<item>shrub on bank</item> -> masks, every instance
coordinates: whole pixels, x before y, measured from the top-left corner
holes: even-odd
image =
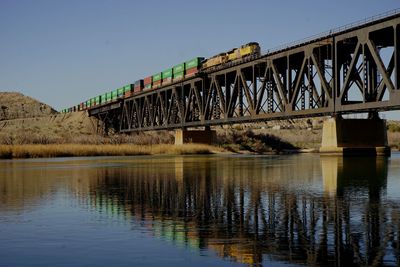
[[[257,134],[250,130],[244,131],[238,131],[234,129],[230,129],[224,133],[218,133],[218,144],[223,147],[231,151],[245,150],[257,153],[275,152],[279,152],[285,150],[298,150],[299,148],[295,146],[290,143],[285,141],[274,135],[270,134],[265,134],[261,133]]]

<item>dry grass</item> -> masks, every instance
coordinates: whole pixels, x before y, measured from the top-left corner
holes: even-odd
[[[120,134],[115,134],[108,136],[104,136],[93,134],[78,134],[65,136],[65,137],[56,135],[32,133],[29,130],[25,132],[20,131],[15,133],[2,133],[0,130],[0,145],[16,145],[39,144],[88,144],[93,145],[116,144],[130,144],[143,145],[166,144],[174,144],[174,135],[170,132],[164,131],[149,133],[144,133],[128,135]]]
[[[15,158],[37,158],[60,157],[92,156],[120,156],[143,155],[168,154],[182,155],[183,154],[209,154],[223,151],[222,149],[211,146],[198,144],[189,144],[180,146],[170,145],[131,145],[127,144],[117,145],[88,145],[68,144],[54,145],[0,145],[0,158],[6,159]]]
[[[388,131],[388,142],[390,147],[394,149],[400,149],[400,132],[394,132]]]

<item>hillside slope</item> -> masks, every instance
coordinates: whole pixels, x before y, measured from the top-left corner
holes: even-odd
[[[39,101],[35,99],[17,92],[0,92],[0,121],[7,120],[23,118],[30,118],[46,116],[58,113],[52,107]]]
[[[0,121],[0,143],[8,144],[43,143],[66,143],[81,140],[83,143],[85,138],[91,138],[96,132],[97,121],[93,118],[89,118],[85,112],[73,112],[75,113],[61,114],[55,114],[44,116],[39,116],[32,118],[23,118]]]
[[[60,114],[50,106],[28,96],[15,92],[0,92],[0,144],[52,143],[59,143],[72,142],[78,139],[83,141],[96,135],[96,131],[97,121],[93,118],[89,118],[85,112],[77,112],[64,114]]]

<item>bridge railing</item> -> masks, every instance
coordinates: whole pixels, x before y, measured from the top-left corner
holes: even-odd
[[[288,43],[269,49],[262,51],[262,55],[274,54],[275,53],[287,49],[295,47],[315,41],[321,39],[331,37],[340,33],[342,33],[355,28],[371,23],[387,18],[395,16],[400,14],[400,8],[389,11],[370,17],[354,22],[345,25],[317,34],[295,41]]]

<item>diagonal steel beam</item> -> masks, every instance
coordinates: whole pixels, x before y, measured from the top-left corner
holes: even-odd
[[[293,91],[292,98],[290,101],[291,110],[292,108],[293,110],[296,103],[296,99],[298,98],[299,90],[300,92],[301,83],[303,82],[305,69],[307,59],[304,57],[302,64],[299,70],[296,75],[295,79],[295,83],[294,88],[292,88]]]
[[[286,106],[288,102],[287,95],[285,91],[286,91],[284,86],[282,82],[276,67],[274,63],[272,61],[271,63],[271,68],[273,72],[278,91],[280,96],[280,101],[284,104],[282,105]]]
[[[237,75],[236,74],[234,81],[233,86],[234,84],[232,94],[228,105],[226,115],[227,113],[227,117],[231,117],[233,116],[234,108],[236,105],[237,98],[239,93],[239,86],[237,85],[238,79]]]
[[[216,79],[214,80],[215,84],[215,86],[218,96],[219,94],[220,102],[220,106],[222,106],[223,112],[225,114],[227,113],[226,106],[225,96],[219,83],[218,79]]]
[[[194,95],[193,93],[193,89],[191,85],[190,88],[189,93],[186,103],[184,103],[186,107],[185,110],[185,112],[183,120],[184,122],[188,121],[188,117],[189,113],[193,110],[190,110],[190,105],[192,101],[192,96]]]
[[[311,57],[312,61],[317,72],[319,78],[321,82],[321,84],[325,93],[329,98],[330,100],[332,97],[332,88],[331,88],[326,80],[325,75],[323,74],[319,64],[315,57],[315,54],[313,53],[312,52]]]
[[[167,117],[167,107],[165,106],[165,102],[161,93],[159,92],[157,93],[157,97],[159,100],[160,106],[163,120],[162,125],[166,124],[165,118]]]
[[[214,87],[215,87],[214,83],[215,77],[212,77],[209,88],[203,88],[205,89],[207,94],[206,94],[205,98],[206,100],[204,104],[204,118],[207,119],[208,119],[211,114],[210,110],[210,106],[213,94]]]
[[[339,98],[342,102],[344,97],[344,96],[348,91],[350,88],[349,83],[353,73],[355,70],[355,66],[357,62],[360,55],[361,46],[360,42],[358,42],[355,49],[353,56],[353,57],[349,66],[348,72],[342,87],[341,90]]]
[[[196,101],[198,105],[199,110],[201,119],[204,119],[204,108],[202,98],[201,98],[198,86],[194,85],[194,92],[196,100]]]
[[[244,90],[247,100],[247,101],[250,106],[250,113],[253,114],[254,114],[254,110],[253,99],[251,97],[250,88],[249,88],[245,79],[242,71],[240,71],[240,75]]]
[[[176,91],[176,87],[174,87],[172,91],[172,94],[176,95],[175,96],[175,100],[176,98],[177,105],[179,116],[182,122],[182,119],[184,115],[184,113],[182,109],[183,108],[183,104],[181,100],[180,96],[177,90]],[[171,103],[172,105],[174,104],[172,103]]]
[[[269,69],[266,67],[264,75],[262,76],[263,78],[263,80],[258,92],[256,93],[258,94],[257,101],[255,108],[255,114],[259,114],[263,102],[263,98],[266,88],[267,79],[268,71]]]
[[[378,87],[377,92],[377,101],[382,101],[383,97],[387,87],[386,88],[386,84],[382,81]],[[395,53],[393,52],[392,56],[389,62],[387,70],[389,78],[391,76],[394,70],[394,65],[395,67],[394,61],[395,63]]]
[[[367,40],[367,45],[373,58],[376,65],[379,71],[382,76],[382,78],[386,85],[389,90],[392,91],[395,89],[394,85],[387,73],[387,71],[384,65],[382,60],[378,54],[377,51],[376,47],[372,40]]]

